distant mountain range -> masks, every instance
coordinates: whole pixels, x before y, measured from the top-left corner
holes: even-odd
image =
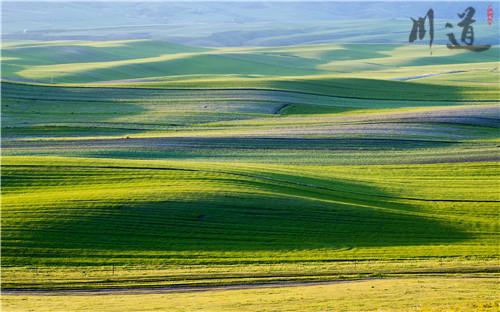
[[[435,13],[437,31],[444,30],[444,22],[456,24],[460,21],[457,15],[470,5],[476,9],[476,37],[484,43],[498,43],[498,17],[500,10],[499,2],[456,2],[373,2],[268,2],[264,1],[250,2],[19,2],[5,1],[2,10],[2,38],[8,39],[53,40],[109,40],[132,39],[157,39],[192,45],[215,46],[240,46],[298,44],[324,42],[402,43],[406,41],[411,24],[411,17],[416,18],[425,15],[428,9],[432,8]],[[486,25],[488,5],[493,5],[495,23],[491,26]],[[436,37],[436,42],[444,43],[447,39],[445,32]]]

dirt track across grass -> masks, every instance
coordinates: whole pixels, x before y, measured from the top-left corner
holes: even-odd
[[[266,283],[244,284],[231,285],[211,286],[176,287],[145,287],[96,289],[86,290],[88,289],[64,290],[8,290],[2,291],[2,295],[38,295],[42,296],[81,295],[126,295],[149,294],[178,293],[223,290],[234,290],[257,289],[268,288],[289,287],[310,286],[327,285],[345,283],[350,283],[363,282],[373,280],[380,280],[383,278],[362,278],[364,279],[327,281],[315,282],[288,282]],[[396,278],[388,278],[391,279],[398,279]]]

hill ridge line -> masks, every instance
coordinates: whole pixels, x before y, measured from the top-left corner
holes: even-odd
[[[395,102],[393,101],[424,102],[429,102],[429,100],[419,99],[401,99],[379,98],[368,98],[336,95],[332,95],[302,91],[283,89],[261,88],[157,88],[139,87],[101,86],[94,86],[96,85],[88,86],[56,85],[35,84],[29,83],[23,83],[7,81],[2,80],[1,83],[4,83],[18,85],[42,87],[49,88],[66,88],[89,89],[106,89],[129,90],[143,90],[166,91],[264,91],[279,92],[301,94],[308,95],[321,96],[333,98],[355,99],[360,100],[378,100]],[[500,103],[500,99],[477,100],[457,99],[438,99],[431,102],[464,103],[474,102],[485,103]]]

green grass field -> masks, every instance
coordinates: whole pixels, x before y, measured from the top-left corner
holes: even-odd
[[[205,286],[385,278],[402,278],[358,282],[348,289],[339,284],[299,287],[140,295],[73,297],[74,311],[103,308],[119,310],[125,301],[139,311],[138,304],[147,299],[149,310],[169,306],[183,310],[232,311],[236,305],[222,302],[228,292],[247,311],[266,301],[269,311],[370,310],[376,305],[387,311],[498,310],[497,291],[500,188],[498,158],[499,94],[498,45],[481,54],[435,46],[431,57],[427,46],[336,44],[326,44],[257,48],[197,48],[156,41],[136,40],[105,42],[11,42],[2,49],[2,285],[3,290],[35,290]],[[3,306],[9,311],[64,309],[65,296],[42,297],[31,294],[6,294]],[[387,294],[407,300],[406,305],[386,300]]]

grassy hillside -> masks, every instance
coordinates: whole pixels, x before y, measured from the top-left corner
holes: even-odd
[[[2,94],[2,240],[2,280],[4,289],[90,288],[207,285],[344,279],[432,274],[496,274],[498,270],[498,95],[497,47],[479,54],[436,47],[431,57],[428,48],[420,46],[330,44],[257,48],[196,48],[155,41],[122,41],[118,42],[12,42],[4,47]]]
[[[318,85],[324,80],[334,80],[338,78],[367,78],[391,80],[403,80],[421,75],[450,75],[468,73],[473,73],[477,75],[498,74],[498,45],[478,54],[459,49],[451,50],[442,45],[433,47],[432,52],[427,46],[417,45],[377,44],[329,44],[294,46],[270,48],[223,48],[209,49],[195,48],[157,41],[137,40],[133,41],[95,42],[67,41],[49,43],[31,42],[9,42],[2,48],[2,79],[48,83],[89,83],[113,81],[115,85],[136,82],[154,86],[158,85],[167,86],[178,84],[188,86],[211,86],[240,84],[248,87],[269,85],[277,81],[309,81]],[[298,89],[313,92],[309,87],[302,88],[294,86],[294,90]],[[457,93],[449,88],[444,92]],[[333,90],[333,94],[340,95],[337,90]],[[465,89],[466,84],[457,84]]]
[[[229,265],[231,271],[243,264],[293,264],[297,262],[353,260],[388,260],[435,257],[475,257],[477,269],[487,270],[487,259],[496,255],[497,167],[494,163],[354,167],[350,166],[300,166],[241,164],[170,161],[104,160],[78,158],[4,157],[3,218],[3,247],[4,287],[75,287],[74,281],[47,274],[43,279],[17,279],[9,267],[50,267],[56,271],[76,266],[152,266]],[[116,278],[80,281],[81,286],[92,287],[150,284],[151,280],[122,280],[119,274]],[[168,278],[161,283],[179,283]],[[110,274],[106,269],[100,274]]]

